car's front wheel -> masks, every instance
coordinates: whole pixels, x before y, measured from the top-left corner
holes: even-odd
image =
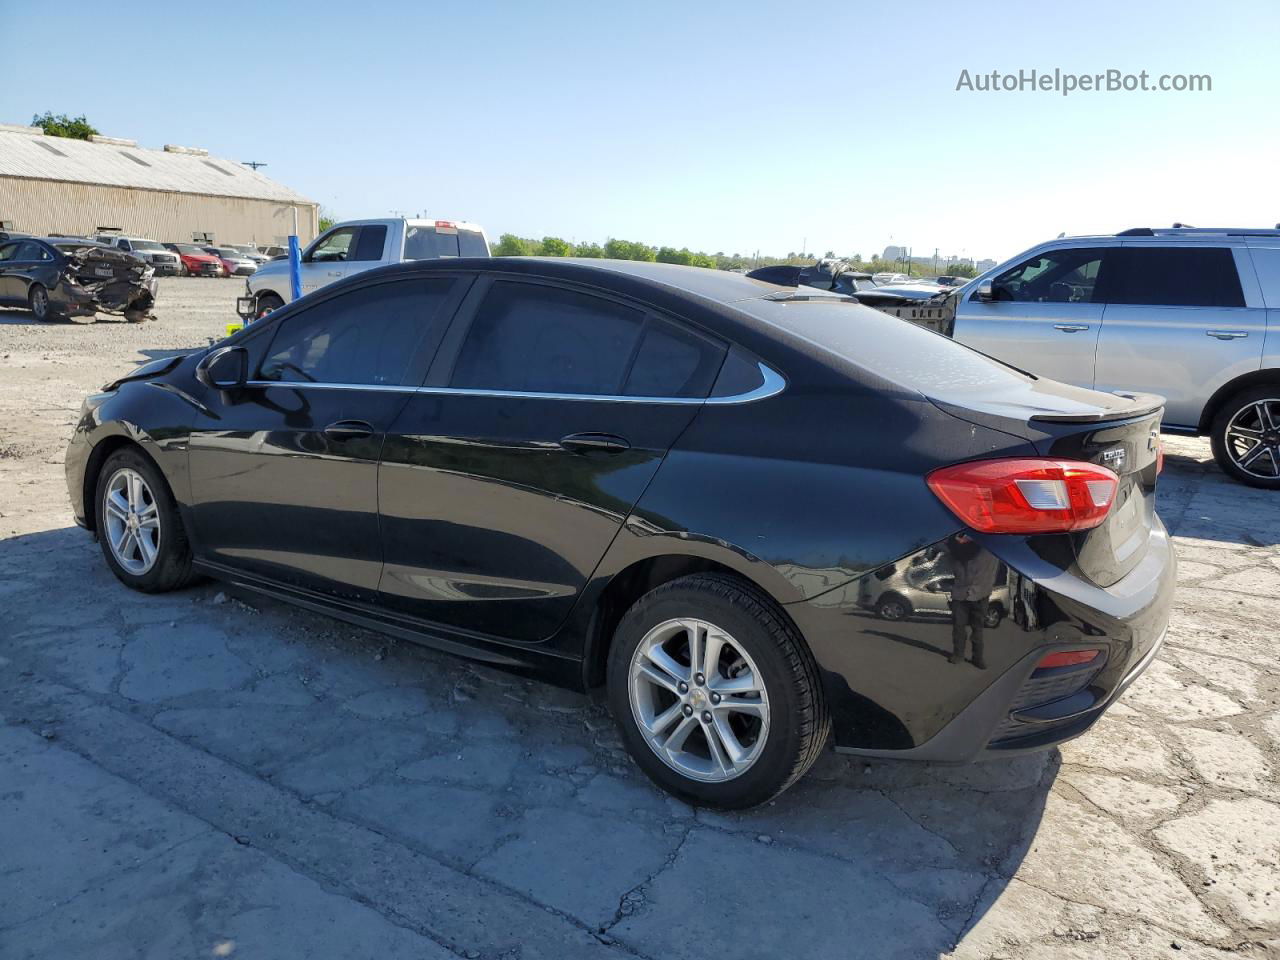
[[[1280,490],[1280,383],[1262,385],[1244,390],[1229,399],[1215,415],[1211,429],[1211,444],[1215,459],[1223,471],[1237,480],[1256,487]]]
[[[132,588],[147,592],[163,592],[184,586],[193,579],[191,550],[175,501],[163,476],[155,465],[137,450],[125,448],[110,455],[99,474],[96,492],[96,526],[104,557],[117,578]]]
[[[644,595],[623,616],[610,647],[607,696],[624,743],[637,764],[661,787],[689,803],[726,808],[744,808],[768,801],[804,775],[824,746],[831,727],[815,664],[807,647],[783,614],[749,585],[728,576],[701,574],[676,579]]]
[[[284,301],[276,294],[269,292],[265,292],[258,295],[256,303],[256,311],[255,316],[259,319],[280,308],[284,305]]]

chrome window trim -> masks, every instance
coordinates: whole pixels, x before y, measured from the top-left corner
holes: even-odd
[[[725,405],[754,402],[779,394],[785,389],[786,381],[781,375],[763,363],[758,363],[764,382],[758,387],[745,393],[725,397],[689,398],[599,395],[441,387],[417,387],[398,385],[360,384],[259,380],[247,381],[247,386],[260,388],[281,387],[297,389],[352,390],[412,394],[489,397],[519,399],[541,399],[673,405],[700,405],[704,404]]]

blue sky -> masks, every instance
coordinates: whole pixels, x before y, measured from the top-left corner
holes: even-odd
[[[609,236],[716,251],[781,253],[801,249],[869,254],[894,241],[927,252],[1003,257],[1051,236],[1172,223],[1252,225],[1280,222],[1279,3],[1135,3],[693,4],[331,2],[140,6],[132,19],[127,6],[62,0],[54,27],[44,3],[0,0],[0,33],[6,52],[0,122],[27,122],[35,111],[84,113],[104,132],[156,147],[166,142],[203,146],[218,156],[268,161],[267,173],[347,218],[406,212],[477,220],[491,232],[601,240]],[[1074,71],[1210,74],[1214,88],[1208,93],[957,93],[959,72]]]

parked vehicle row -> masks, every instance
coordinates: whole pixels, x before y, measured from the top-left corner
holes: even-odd
[[[691,802],[736,808],[765,801],[801,777],[824,747],[868,756],[957,761],[1045,748],[1084,732],[1153,659],[1164,637],[1176,567],[1168,536],[1155,513],[1161,400],[1094,392],[1031,376],[949,339],[828,292],[779,286],[732,273],[657,263],[434,257],[360,272],[283,306],[213,347],[138,367],[86,400],[64,462],[76,521],[98,534],[106,564],[128,587],[168,591],[203,573],[347,620],[576,688],[604,685],[624,745],[653,781]],[[329,235],[312,245],[309,263],[344,263]],[[349,229],[342,250],[359,252],[370,222]]]
[[[0,243],[0,305],[28,308],[38,322],[77,316],[91,316],[99,312],[118,314],[131,321],[144,320],[154,302],[157,289],[153,268],[135,255],[86,240],[75,239],[27,237]]]

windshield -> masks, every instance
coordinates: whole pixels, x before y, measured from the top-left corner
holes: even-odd
[[[409,226],[406,231],[405,246],[403,258],[407,260],[421,260],[448,257],[488,257],[489,253],[483,234],[477,231],[463,230],[447,233],[437,232],[434,227],[422,226]]]
[[[189,255],[206,255],[204,251],[198,247],[192,244],[183,244],[174,244],[174,247],[181,253]]]
[[[159,242],[148,240],[131,240],[132,247],[136,250],[157,251],[165,251],[165,249]]]

